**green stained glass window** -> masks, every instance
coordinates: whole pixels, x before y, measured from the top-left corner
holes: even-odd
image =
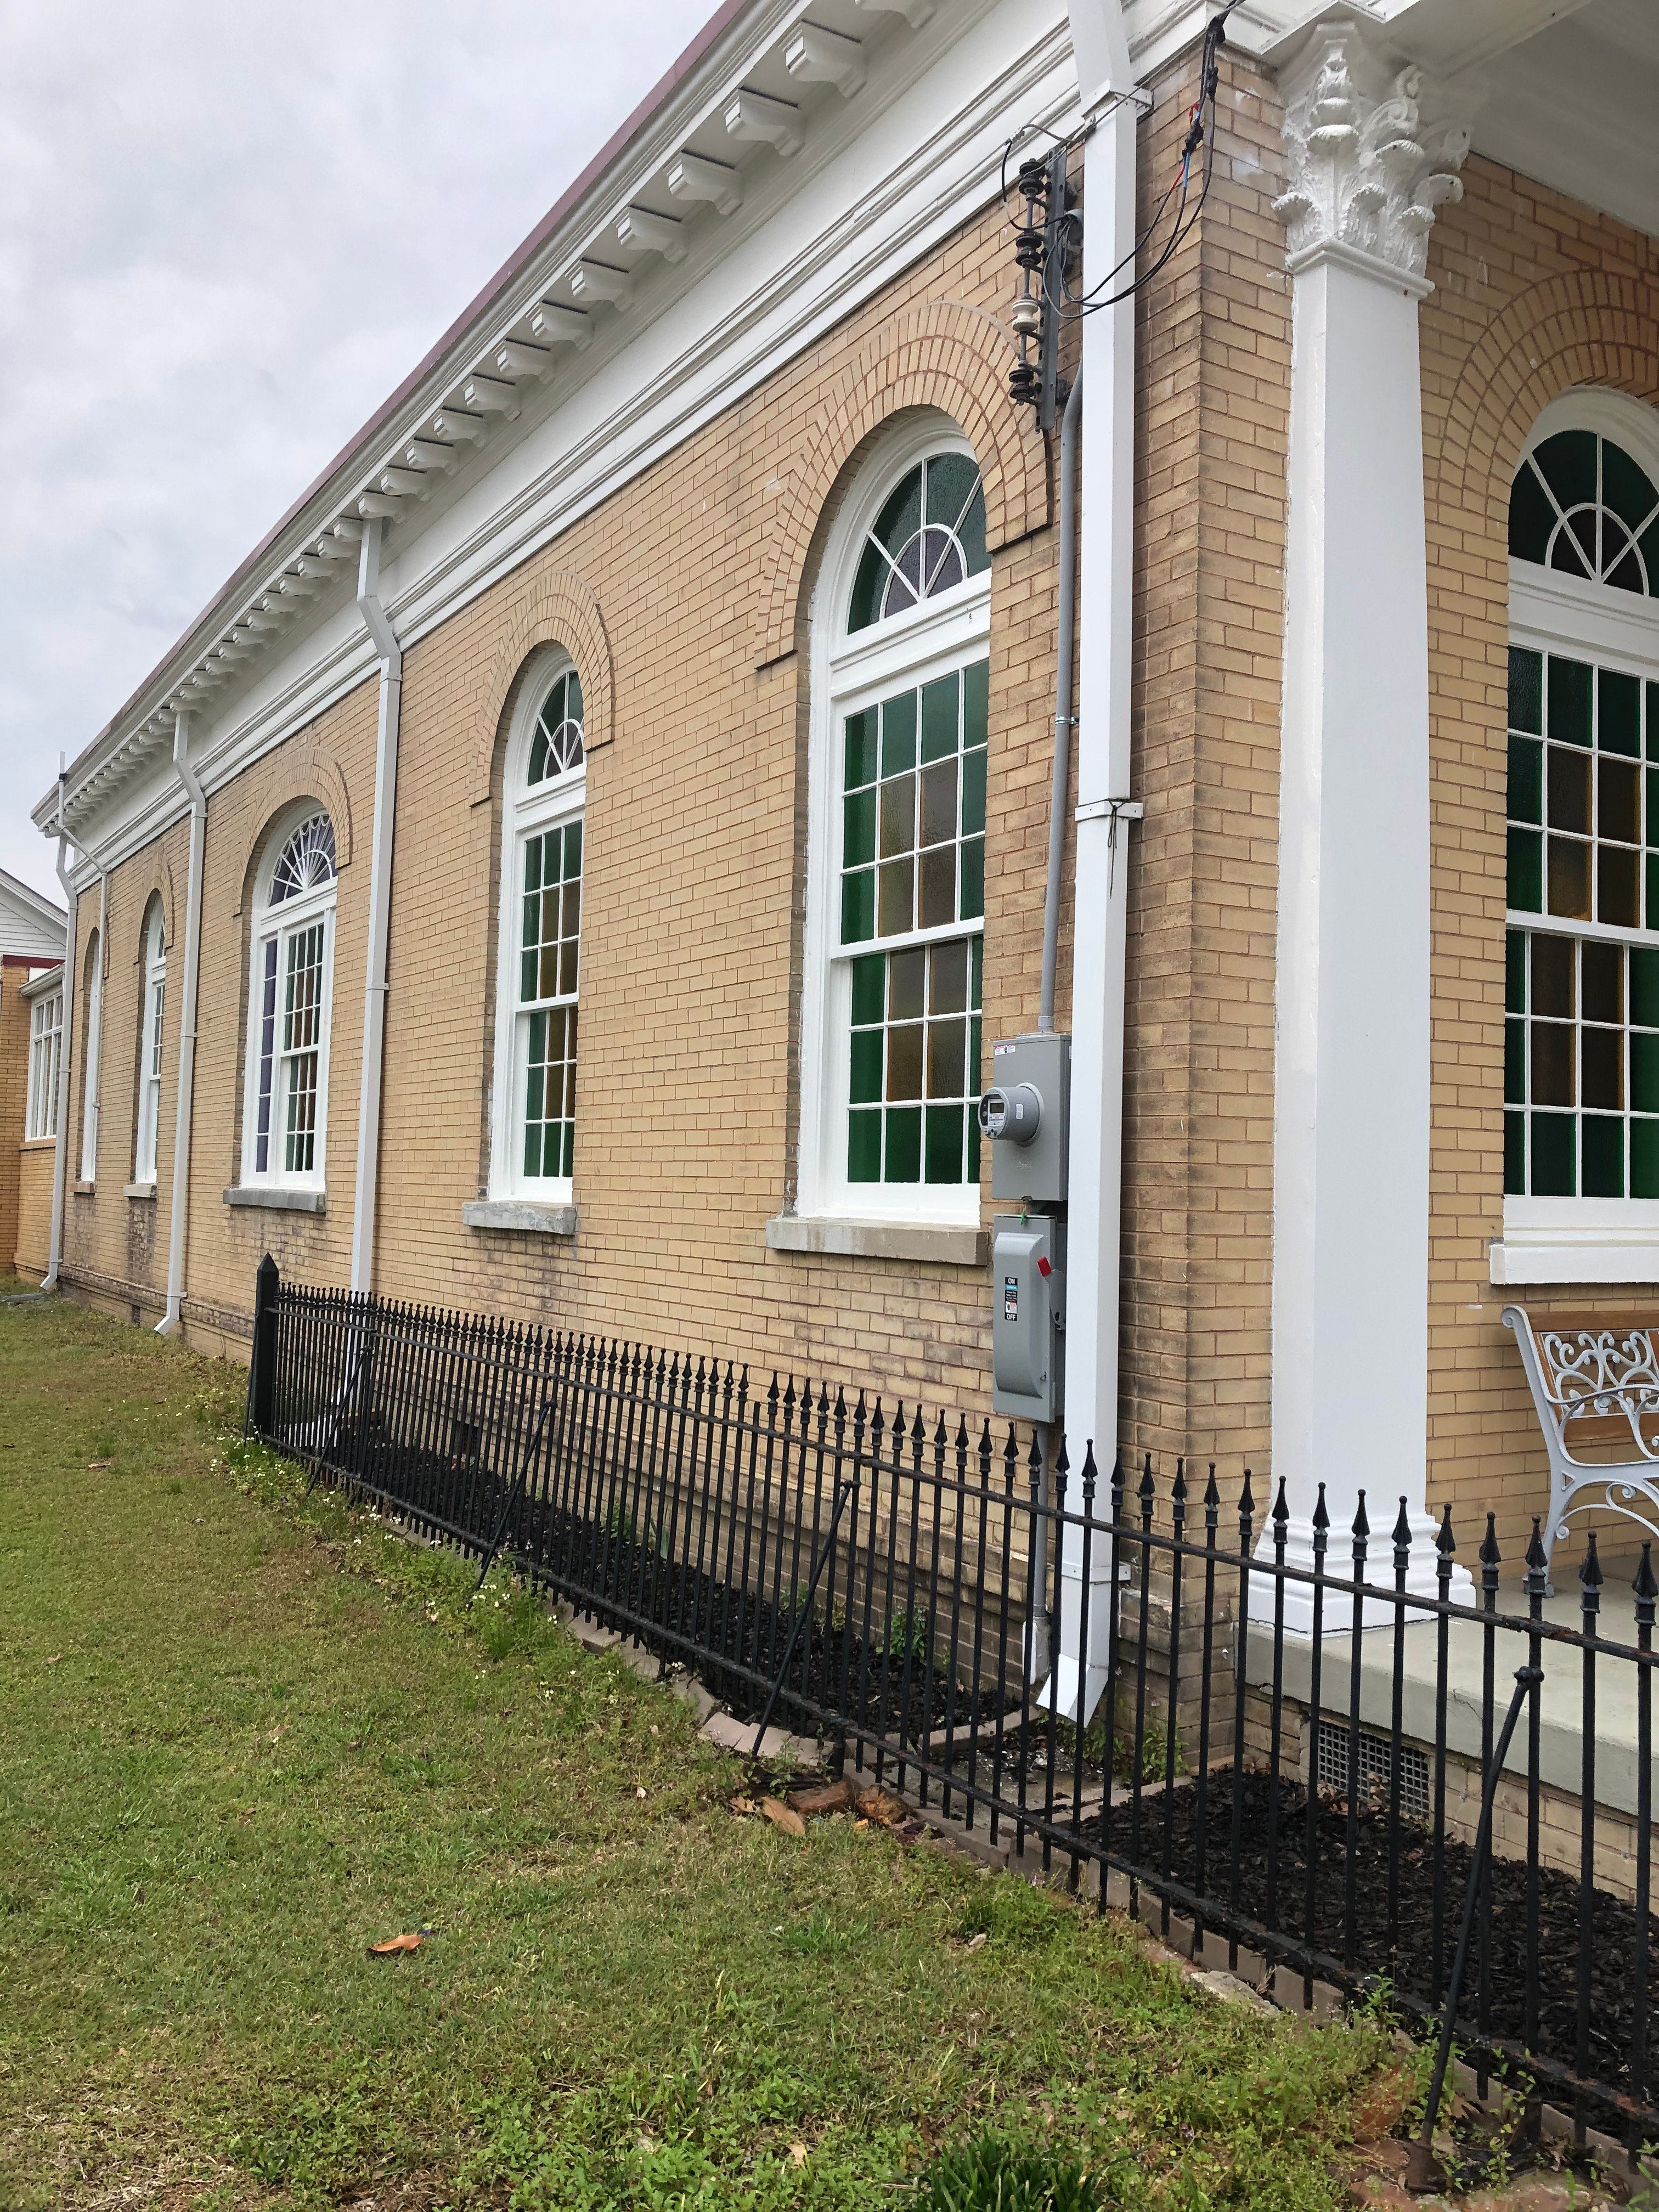
[[[1504,1053],[1504,1188],[1511,1195],[1600,1198],[1659,1198],[1659,949],[1518,928],[1508,933]]]
[[[577,817],[521,840],[519,1050],[523,1107],[520,1166],[526,1180],[567,1179],[573,1172],[583,836],[583,823]]]
[[[924,602],[955,588],[988,568],[983,489],[976,464],[964,453],[935,454],[908,472],[884,501],[868,537],[858,565],[848,611],[848,630],[854,633],[913,610]]]
[[[579,678],[574,668],[564,671],[554,682],[538,713],[531,743],[527,781],[532,786],[570,772],[582,764],[584,757],[582,695]]]
[[[981,1048],[979,941],[959,938],[862,957],[851,963],[851,1041],[847,1179],[852,1183],[959,1184],[978,1179],[977,1104]]]
[[[1510,507],[1510,553],[1514,559],[1635,594],[1651,597],[1659,586],[1659,488],[1628,453],[1615,441],[1588,429],[1568,429],[1548,437],[1523,459],[1513,483]]]

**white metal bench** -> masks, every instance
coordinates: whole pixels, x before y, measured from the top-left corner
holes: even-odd
[[[1659,1318],[1556,1313],[1536,1329],[1525,1307],[1505,1307],[1501,1318],[1516,1335],[1549,1456],[1552,1486],[1542,1540],[1547,1558],[1572,1515],[1595,1506],[1625,1516],[1659,1539]]]

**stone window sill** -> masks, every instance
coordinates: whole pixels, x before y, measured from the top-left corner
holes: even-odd
[[[989,1259],[989,1232],[978,1225],[923,1224],[842,1217],[802,1217],[779,1215],[767,1222],[766,1242],[769,1249],[806,1255],[854,1257],[974,1267],[983,1267]]]
[[[94,1194],[96,1187],[95,1181],[77,1178],[70,1186],[72,1194],[79,1196]]]
[[[235,1186],[226,1188],[222,1193],[223,1202],[229,1206],[301,1212],[316,1215],[325,1214],[327,1205],[325,1190],[275,1186]]]
[[[156,1193],[156,1186],[154,1181],[131,1182],[124,1187],[124,1195],[130,1200],[154,1202]]]
[[[574,1204],[546,1205],[527,1201],[499,1200],[467,1201],[462,1207],[463,1224],[470,1229],[546,1235],[569,1238],[576,1236],[578,1222],[577,1210]]]

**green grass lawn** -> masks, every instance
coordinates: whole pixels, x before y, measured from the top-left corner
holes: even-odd
[[[497,1579],[469,1616],[467,1571],[446,1555],[410,1548],[267,1457],[225,1444],[241,1378],[154,1337],[55,1302],[0,1312],[0,2207],[247,2207],[775,2208],[896,2204],[930,2153],[991,2125],[1072,2154],[1099,2179],[1102,2202],[1161,2208],[1337,2206],[1349,2113],[1382,2060],[1383,2037],[1366,2025],[1318,2030],[1218,2003],[1094,1912],[837,1819],[795,1838],[729,1809],[742,1769],[697,1740],[683,1703],[574,1644],[526,1595]],[[412,1956],[371,1958],[369,1943],[422,1927],[434,1932]]]

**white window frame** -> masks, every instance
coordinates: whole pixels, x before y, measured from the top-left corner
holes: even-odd
[[[30,1000],[30,1030],[25,1141],[48,1141],[57,1136],[64,991],[61,982]]]
[[[842,828],[840,736],[843,717],[902,689],[962,667],[989,653],[991,569],[897,616],[849,634],[846,622],[859,558],[883,504],[905,473],[931,455],[954,451],[977,459],[969,441],[942,416],[927,414],[885,441],[832,527],[812,605],[807,876],[801,1042],[800,1122],[796,1212],[802,1218],[889,1221],[922,1225],[979,1225],[981,1184],[854,1184],[847,1177],[853,952],[843,953],[838,942]],[[982,918],[885,938],[858,950],[889,952],[985,933]]]
[[[89,1183],[95,1180],[99,1129],[104,951],[102,932],[96,932],[92,936],[87,1003],[87,1045],[83,1085],[80,1181]]]
[[[137,1109],[135,1138],[133,1182],[138,1185],[153,1185],[156,1182],[162,1058],[164,1043],[167,952],[164,921],[160,901],[153,898],[146,918],[142,960]]]
[[[581,929],[585,934],[586,918],[586,750],[580,765],[531,787],[526,781],[531,750],[541,708],[561,675],[578,672],[569,653],[551,646],[537,657],[526,672],[508,738],[504,765],[497,941],[498,953],[491,1100],[489,1198],[556,1206],[574,1202],[575,1176],[528,1176],[522,1170],[529,1014],[520,1011],[518,989],[523,930],[523,847],[528,839],[576,818],[583,822]],[[580,1000],[581,954],[579,939],[577,1006]]]
[[[1490,1275],[1493,1283],[1650,1281],[1659,1278],[1659,1200],[1536,1197],[1504,1194],[1503,1239],[1490,1249]],[[1509,562],[1510,644],[1589,661],[1659,683],[1659,600],[1516,560]],[[1563,429],[1590,429],[1620,444],[1659,484],[1659,412],[1629,397],[1603,389],[1565,393],[1541,414],[1525,443],[1525,455]],[[1506,929],[1658,948],[1659,932],[1509,909]]]
[[[275,871],[290,840],[303,824],[327,810],[309,800],[288,811],[269,836],[256,878],[248,976],[248,1018],[244,1045],[243,1136],[240,1179],[244,1187],[323,1191],[326,1188],[326,1152],[337,877],[273,906],[270,896]],[[289,1170],[283,1158],[289,1087],[289,1059],[281,1044],[289,944],[300,934],[319,923],[322,930],[313,1164],[309,1169]],[[266,947],[276,945],[271,1088],[266,1164],[262,1170],[258,1161],[258,1118],[262,1069]]]

